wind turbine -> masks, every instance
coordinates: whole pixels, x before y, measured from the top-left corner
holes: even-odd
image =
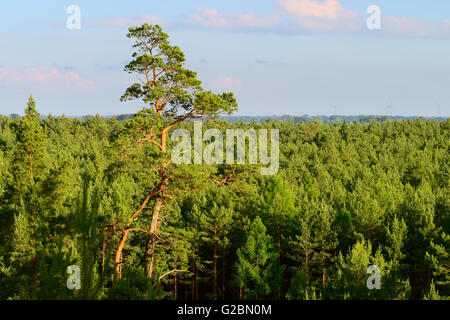
[[[386,107],[385,107],[387,115],[391,117],[392,117],[393,113],[393,111],[392,100],[391,102],[387,101],[386,103]]]
[[[436,102],[437,112],[437,117],[439,118],[441,115],[440,110],[441,104],[438,102]]]

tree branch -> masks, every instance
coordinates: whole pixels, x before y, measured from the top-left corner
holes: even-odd
[[[177,272],[187,272],[187,270],[179,270],[176,269],[172,270],[168,272],[167,272],[161,276],[159,277],[159,281],[160,281],[165,277],[172,273]]]

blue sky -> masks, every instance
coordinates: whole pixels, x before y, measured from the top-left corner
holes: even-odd
[[[132,53],[131,43],[125,36],[128,27],[146,22],[161,24],[170,35],[171,42],[179,46],[186,54],[188,67],[197,71],[205,89],[235,92],[240,105],[239,115],[326,114],[383,114],[433,116],[450,116],[450,0],[423,1],[411,0],[234,0],[98,1],[43,1],[1,1],[0,31],[2,42],[0,53],[0,114],[22,113],[29,94],[33,93],[41,114],[68,115],[134,113],[143,106],[139,101],[122,103],[118,100],[126,87],[136,79],[124,72],[123,68]],[[379,5],[382,14],[381,30],[368,30],[366,26],[366,8],[371,5]],[[67,7],[72,4],[81,7],[81,30],[67,30]]]

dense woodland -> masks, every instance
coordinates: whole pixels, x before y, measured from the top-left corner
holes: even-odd
[[[95,116],[84,119],[72,119],[62,116],[41,118],[38,112],[39,104],[31,96],[22,117],[0,117],[0,299],[7,299],[334,299],[448,299],[450,295],[450,230],[449,163],[450,119],[440,122],[428,120],[325,124],[318,122],[299,123],[269,120],[258,123],[235,123],[208,120],[237,109],[237,102],[231,93],[216,94],[202,89],[195,73],[183,68],[184,56],[179,48],[171,45],[159,27],[145,25],[130,29],[129,37],[135,40],[136,52],[126,71],[143,75],[147,80],[129,87],[121,99],[141,99],[149,105],[128,120]],[[176,127],[193,131],[192,119],[203,120],[205,129],[280,129],[280,170],[275,176],[261,176],[260,165],[176,165],[170,161],[170,151],[176,143],[170,139],[170,130]],[[366,283],[368,265],[377,265],[381,271],[381,289],[368,290]],[[81,271],[81,289],[69,290],[67,267],[77,265]]]

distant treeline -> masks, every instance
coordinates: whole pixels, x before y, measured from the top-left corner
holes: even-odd
[[[448,120],[446,117],[428,117],[430,118],[422,117],[395,116],[379,115],[350,115],[352,116],[337,115],[325,116],[327,115],[312,116],[308,115],[298,116],[288,115],[278,116],[274,115],[272,116],[239,116],[223,117],[222,119],[233,123],[236,122],[242,122],[246,123],[255,122],[260,123],[269,120],[280,120],[286,122],[300,123],[317,122],[327,124],[331,124],[342,123],[343,121],[350,122],[369,123],[374,122],[378,122],[380,123],[388,121],[419,120],[435,120],[439,122]]]
[[[238,122],[249,123],[253,122],[260,123],[265,121],[276,120],[287,122],[300,123],[317,122],[327,124],[336,124],[344,121],[349,122],[369,123],[374,122],[382,123],[388,121],[419,120],[435,120],[438,122],[446,121],[448,117],[429,117],[407,116],[370,115],[353,115],[349,116],[339,115],[330,115],[332,116],[322,115],[315,116],[305,115],[301,116],[285,115],[280,116],[276,115],[270,116],[224,116],[219,119],[233,123],[240,123]],[[107,115],[101,117],[108,118],[114,118],[119,121],[131,120],[135,114],[122,114],[120,115]],[[67,118],[80,119],[86,120],[96,116],[90,115],[85,115],[83,116],[66,116]],[[11,114],[10,117],[14,119],[22,117],[18,114]],[[49,117],[42,115],[41,119]]]

